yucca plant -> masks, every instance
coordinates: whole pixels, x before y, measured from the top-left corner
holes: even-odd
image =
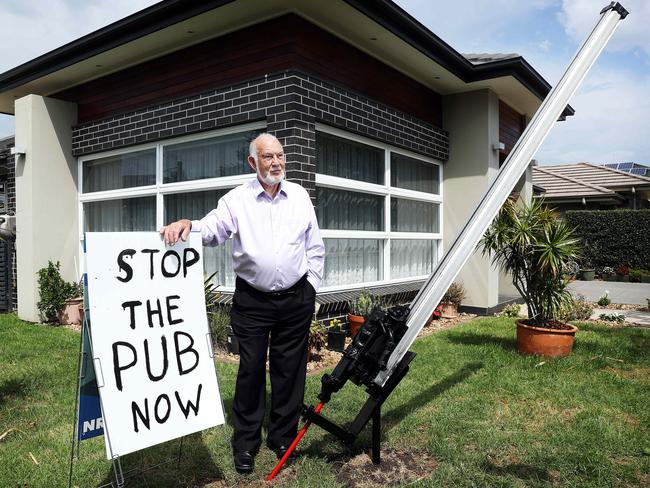
[[[571,296],[567,289],[568,280],[562,275],[567,263],[579,257],[579,246],[573,230],[539,199],[533,200],[530,204],[519,206],[511,199],[505,204],[480,243],[484,255],[491,255],[493,263],[512,276],[513,284],[525,300],[529,313],[529,324],[540,327],[546,327],[561,316],[562,309],[570,302]]]

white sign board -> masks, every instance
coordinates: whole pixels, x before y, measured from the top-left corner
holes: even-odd
[[[167,248],[157,232],[107,233],[87,233],[85,238],[92,348],[103,413],[107,453],[109,459],[224,423],[223,411],[213,359],[205,306],[201,235],[191,232],[188,242],[180,242]]]

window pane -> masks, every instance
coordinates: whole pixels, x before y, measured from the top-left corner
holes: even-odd
[[[439,205],[434,203],[418,201],[393,197],[391,200],[391,231],[398,232],[428,232],[430,233],[439,232]]]
[[[437,165],[422,161],[399,154],[395,153],[391,153],[391,186],[435,194],[439,194],[439,169]]]
[[[437,263],[437,241],[429,240],[409,240],[393,239],[391,242],[391,278],[404,278],[428,275],[432,272],[434,267]]]
[[[252,173],[251,169],[247,162],[250,141],[255,137],[256,132],[243,132],[245,133],[234,134],[166,146],[163,149],[163,182],[167,183],[217,177],[231,176]]]
[[[326,251],[323,286],[335,286],[349,284],[357,284],[382,280],[383,275],[382,268],[382,246],[380,240],[364,239],[324,239]]]
[[[84,193],[89,192],[110,190],[155,184],[156,164],[156,149],[147,150],[107,157],[83,162],[83,174],[82,189]]]
[[[169,223],[184,218],[192,220],[198,220],[205,216],[208,212],[216,207],[219,199],[230,190],[224,189],[182,193],[165,195],[164,200],[164,222]],[[235,276],[232,263],[232,240],[228,240],[221,246],[203,248],[204,272],[210,275],[216,271],[215,283],[224,286],[235,286]]]
[[[105,201],[84,203],[84,230],[90,232],[101,231],[105,232],[128,231],[156,231],[156,199],[153,195],[149,197],[120,199]]]
[[[380,149],[327,134],[318,132],[316,136],[316,150],[317,172],[328,175],[379,184],[384,184],[384,151]]]
[[[356,230],[379,231],[384,230],[384,204],[385,198],[381,196],[327,188],[323,187],[317,187],[317,203],[316,208],[319,225],[322,229]]]

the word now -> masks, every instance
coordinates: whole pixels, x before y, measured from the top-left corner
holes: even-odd
[[[139,424],[138,419],[149,431],[151,423],[149,398],[145,398],[142,407],[135,402],[131,402],[131,406],[133,421],[133,426],[135,433],[139,432]],[[154,420],[159,424],[163,424],[168,421],[171,415],[172,407],[172,402],[167,394],[160,394],[153,405]],[[180,396],[178,390],[173,393],[177,404],[186,420],[191,410],[197,417],[199,410],[199,405],[202,388],[202,384],[199,384],[197,389],[196,400],[193,404],[189,399],[185,404]]]

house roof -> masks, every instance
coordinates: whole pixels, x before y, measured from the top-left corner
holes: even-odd
[[[543,197],[547,200],[565,201],[586,199],[593,200],[619,200],[623,197],[616,192],[630,191],[633,187],[637,189],[650,189],[650,178],[648,178],[585,162],[572,164],[548,166],[533,166],[533,184],[543,187],[546,191]]]
[[[28,94],[49,95],[227,33],[292,12],[312,22],[443,95],[488,88],[496,92],[500,98],[521,113],[532,116],[550,90],[548,82],[522,57],[501,57],[472,63],[390,0],[375,0],[371,2],[360,0],[277,0],[262,2],[250,0],[166,0],[91,33],[6,72],[0,75],[0,112],[13,114],[14,100]],[[573,115],[573,109],[568,105],[563,115]]]

